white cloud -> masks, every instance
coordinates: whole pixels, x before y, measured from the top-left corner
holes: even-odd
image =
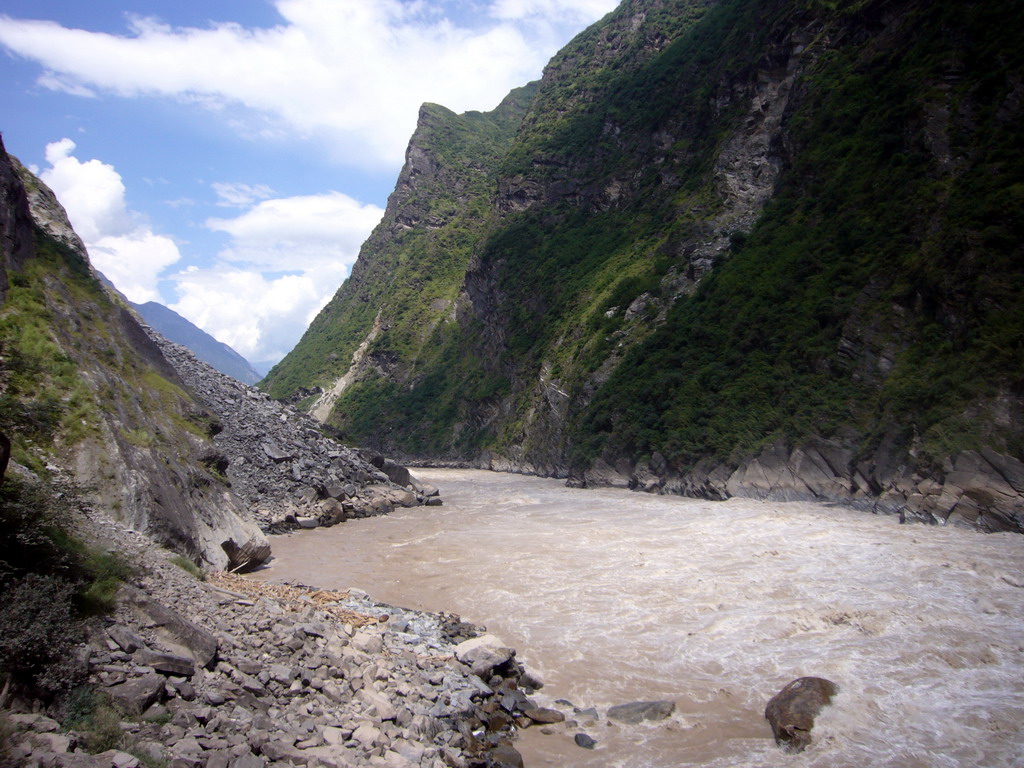
[[[495,0],[491,8],[491,13],[494,17],[502,19],[524,19],[532,17],[553,18],[565,18],[584,23],[597,20],[614,8],[618,3],[605,0]]]
[[[47,145],[45,155],[49,165],[39,176],[54,192],[67,212],[70,222],[87,247],[92,263],[101,271],[133,302],[160,300],[156,287],[161,272],[181,258],[175,242],[167,237],[153,233],[142,217],[128,209],[125,199],[125,188],[120,175],[112,166],[93,159],[82,162],[72,155],[77,145],[69,139],[64,139]]]
[[[249,208],[233,218],[209,218],[206,227],[229,235],[230,241],[210,267],[193,266],[170,276],[166,271],[182,259],[178,247],[171,238],[153,233],[142,217],[128,208],[122,178],[113,166],[94,159],[83,162],[74,156],[75,144],[68,138],[47,145],[45,157],[50,166],[39,174],[66,208],[71,223],[86,244],[92,261],[132,302],[164,301],[156,288],[163,279],[174,284],[179,300],[172,308],[252,360],[276,360],[288,352],[317,313],[346,278],[362,243],[385,212],[380,207],[361,203],[340,192],[259,200],[272,192],[266,185],[213,184],[222,201]]]
[[[250,263],[267,270],[291,270],[312,265],[341,261],[347,266],[353,262],[362,243],[383,215],[383,209],[373,205],[365,205],[340,192],[329,192],[324,194],[265,200],[234,219],[210,218],[206,223],[209,228],[230,234],[233,244],[220,255],[225,261]]]
[[[216,182],[211,185],[218,197],[217,206],[244,208],[249,206],[258,200],[268,199],[274,191],[268,185],[262,184],[251,185],[242,183]]]
[[[36,60],[46,68],[39,82],[46,87],[83,95],[104,91],[130,97],[143,95],[181,98],[219,111],[249,137],[318,136],[327,139],[339,157],[354,163],[400,164],[420,103],[431,100],[457,111],[492,108],[508,90],[538,76],[544,64],[571,31],[613,9],[616,0],[497,0],[486,7],[483,22],[471,29],[448,20],[440,0],[373,0],[276,0],[282,23],[270,29],[249,29],[230,23],[204,28],[173,28],[149,18],[134,18],[128,36],[64,28],[52,22],[0,18],[0,42],[19,55]]]
[[[290,351],[315,315],[329,299],[345,276],[346,271],[340,263],[335,269],[314,269],[295,275],[268,277],[258,272],[225,266],[209,269],[193,269],[175,276],[176,286],[181,299],[170,307],[231,347],[251,361],[276,361]]]
[[[157,290],[157,283],[164,270],[178,262],[181,257],[178,247],[170,238],[152,233],[143,227],[123,236],[105,236],[87,245],[91,262],[130,300],[140,304],[149,301],[164,302]]]
[[[219,264],[205,269],[192,268],[172,277],[180,299],[172,308],[252,361],[275,360],[289,352],[315,316],[347,276],[360,247],[383,214],[381,207],[362,204],[344,194],[333,192],[324,194],[265,200],[233,219],[209,218],[207,227],[231,235],[230,245],[219,254]]]

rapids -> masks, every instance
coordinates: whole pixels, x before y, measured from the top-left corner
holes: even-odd
[[[378,600],[417,609],[453,611],[501,636],[547,684],[535,698],[598,707],[600,721],[550,735],[527,728],[516,741],[528,767],[785,766],[789,768],[1019,766],[1024,756],[1024,536],[898,523],[897,518],[810,503],[763,502],[740,499],[714,502],[604,490],[567,490],[561,481],[469,470],[413,470],[417,477],[441,488],[445,506],[401,509],[386,517],[353,520],[337,527],[273,537],[274,561],[255,577],[366,591]],[[818,719],[810,748],[799,756],[784,754],[775,746],[763,712],[767,700],[792,679],[806,675],[824,676],[840,684],[840,693]],[[678,710],[667,722],[637,726],[610,725],[603,715],[609,705],[643,699],[673,699]],[[584,730],[598,741],[594,751],[577,748],[571,736]]]

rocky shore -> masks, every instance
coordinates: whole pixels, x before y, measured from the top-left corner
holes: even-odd
[[[3,765],[48,768],[135,768],[142,765],[175,768],[254,768],[293,765],[329,768],[360,766],[446,768],[522,765],[510,741],[512,726],[546,716],[526,695],[538,684],[515,660],[515,653],[453,615],[424,613],[376,603],[364,594],[330,592],[302,586],[269,585],[226,574],[211,574],[204,582],[169,560],[170,554],[139,535],[98,516],[90,522],[132,563],[137,576],[121,590],[116,613],[90,625],[87,641],[77,653],[107,717],[105,750],[96,754],[97,734],[75,729],[73,705],[15,699],[2,715],[8,749]]]

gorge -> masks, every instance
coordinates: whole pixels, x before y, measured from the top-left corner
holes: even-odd
[[[366,242],[349,278],[263,385],[275,397],[293,396],[347,439],[401,457],[570,478],[577,485],[612,485],[694,496],[829,500],[933,522],[959,522],[989,530],[1021,530],[1021,285],[1021,64],[1018,46],[1005,32],[1021,14],[1020,4],[887,2],[854,3],[628,0],[554,56],[540,82],[512,92],[494,112],[457,115],[438,105],[425,105],[383,220]]]
[[[1024,55],[1017,40],[1024,9],[1017,1],[626,0],[552,58],[541,80],[513,90],[493,111],[460,113],[425,103],[387,210],[346,280],[297,345],[256,389],[217,372],[157,333],[101,281],[53,192],[0,147],[0,706],[0,766],[227,768],[383,766],[387,768],[521,768],[513,737],[530,765],[1014,765],[1024,748],[1020,590],[1024,585]],[[765,702],[791,679],[822,674],[840,686],[802,756],[778,751],[763,716]],[[675,702],[668,719],[636,727],[608,724],[608,707],[644,698]]]

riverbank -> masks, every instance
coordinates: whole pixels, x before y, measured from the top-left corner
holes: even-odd
[[[373,601],[363,593],[261,583],[225,574],[212,574],[203,582],[170,561],[170,555],[141,536],[107,520],[91,521],[134,567],[135,577],[121,590],[115,614],[90,624],[88,641],[76,654],[90,675],[89,720],[75,723],[75,708],[86,708],[82,701],[43,707],[42,702],[16,699],[4,715],[8,765],[83,768],[166,766],[176,768],[261,768],[290,765],[329,768],[366,765],[393,768],[463,768],[517,764],[518,756],[508,744],[509,727],[526,697],[518,687],[523,671],[512,655],[468,653],[480,631],[452,615],[406,610]]]
[[[275,560],[259,579],[294,579],[312,571],[324,587],[358,586],[387,601],[425,610],[449,609],[503,637],[547,683],[535,698],[577,720],[580,727],[527,728],[515,742],[530,767],[660,766],[804,766],[1013,766],[1024,747],[1023,653],[1018,639],[1024,626],[1024,540],[1015,534],[983,534],[963,528],[900,524],[897,518],[820,504],[734,499],[716,502],[605,489],[571,490],[554,480],[473,470],[417,470],[413,474],[444,490],[444,507],[397,510],[387,517],[349,521],[342,527],[275,538]],[[766,704],[787,682],[804,675],[820,675],[840,684],[841,692],[815,729],[814,745],[797,759],[778,750],[763,715]],[[664,721],[631,726],[608,721],[607,709],[633,700],[673,700],[677,710]],[[596,739],[594,750],[581,749],[573,740],[579,730]],[[578,716],[593,707],[599,717]]]

